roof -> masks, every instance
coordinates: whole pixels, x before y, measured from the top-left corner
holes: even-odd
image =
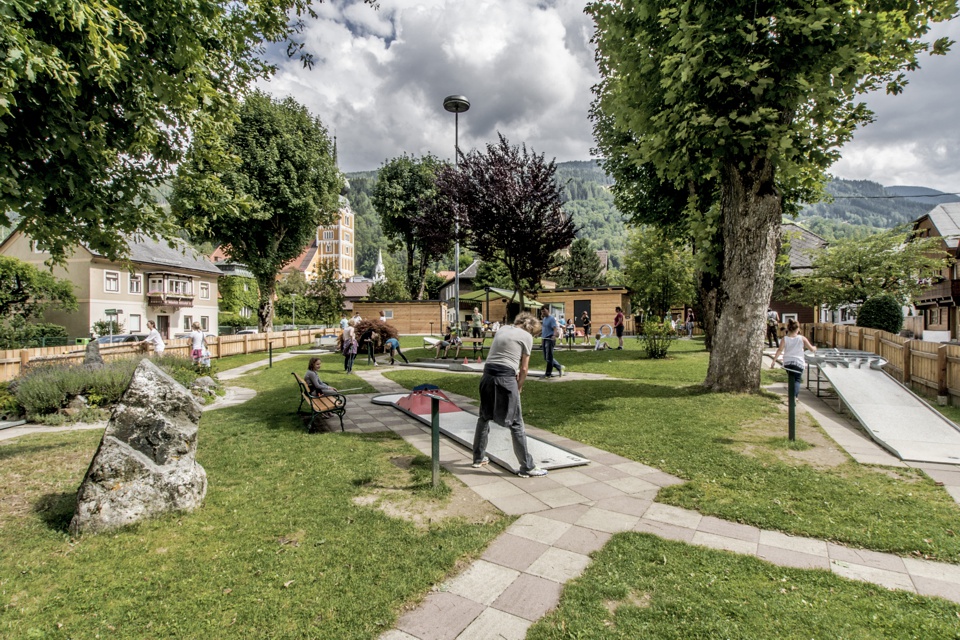
[[[181,240],[160,241],[145,237],[128,237],[129,257],[131,262],[216,274],[220,275],[220,270],[205,256],[196,251]],[[93,256],[103,258],[107,257],[94,250],[87,248]],[[175,245],[171,248],[170,241]]]
[[[295,271],[306,273],[315,255],[319,249],[319,244],[314,240],[308,245],[298,257],[285,264],[281,269],[281,273],[289,273]]]
[[[474,279],[477,275],[477,270],[482,261],[478,260],[474,260],[467,268],[460,273],[460,279]]]
[[[344,283],[344,296],[348,299],[359,299],[367,296],[368,290],[372,283],[373,282],[356,282],[348,281]]]
[[[944,203],[937,206],[924,216],[914,222],[915,225],[925,218],[929,219],[939,234],[943,239],[948,248],[953,249],[957,249],[960,244],[960,203]]]
[[[794,223],[782,223],[781,228],[781,235],[789,244],[788,254],[791,270],[796,275],[806,275],[812,272],[812,263],[814,254],[828,245],[827,241],[818,235]]]

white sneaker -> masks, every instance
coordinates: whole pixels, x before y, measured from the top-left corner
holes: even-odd
[[[481,461],[472,463],[471,467],[476,468],[480,468],[489,464],[489,459],[486,455]]]
[[[535,477],[542,477],[547,475],[549,471],[538,467],[536,467],[527,471],[519,471],[518,476],[522,478]]]

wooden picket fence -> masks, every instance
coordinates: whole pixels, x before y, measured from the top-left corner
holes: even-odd
[[[802,324],[801,331],[810,341],[819,346],[861,350],[879,355],[887,361],[886,370],[905,384],[938,396],[960,398],[960,344],[926,342],[921,340],[908,338],[875,329],[867,329],[850,325],[837,325],[828,323]]]
[[[300,329],[302,330],[238,335],[228,335],[206,338],[207,346],[213,360],[227,356],[269,351],[270,343],[276,349],[294,346],[313,344],[317,329]],[[83,362],[86,347],[82,344],[15,350],[0,350],[0,381],[8,381],[18,377],[25,366],[31,363],[51,363],[78,364]],[[139,343],[124,343],[113,345],[101,345],[100,352],[105,361],[128,358],[140,355]],[[191,354],[190,338],[170,339],[165,342],[165,354],[175,354],[190,358]],[[340,334],[339,328],[321,330],[325,334]]]

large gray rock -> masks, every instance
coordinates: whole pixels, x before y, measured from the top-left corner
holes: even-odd
[[[191,393],[148,359],[144,359],[136,369],[130,384],[115,409],[78,493],[77,508],[70,525],[71,533],[93,533],[111,530],[171,511],[191,511],[200,505],[205,495],[207,484],[205,471],[195,460],[198,426],[202,409]]]
[[[104,361],[100,352],[99,345],[96,341],[89,341],[86,346],[83,364],[92,367],[103,367]]]

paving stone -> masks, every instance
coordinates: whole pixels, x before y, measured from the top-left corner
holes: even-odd
[[[528,629],[532,626],[533,622],[497,609],[489,608],[482,613],[458,636],[458,640],[522,640],[526,638]]]
[[[601,456],[610,453],[606,451],[592,446],[585,445],[580,447],[580,455],[587,458],[592,460],[599,456]]]
[[[481,559],[520,571],[524,571],[549,548],[550,545],[505,533],[496,538],[489,546],[483,554]]]
[[[960,503],[960,487],[956,486],[949,485],[945,485],[944,488],[948,493],[954,500],[956,502]]]
[[[595,506],[602,509],[637,517],[642,517],[653,501],[629,496],[617,496],[619,497],[605,498],[597,501]]]
[[[684,483],[686,481],[675,476],[662,472],[655,472],[657,473],[646,474],[643,479],[648,481],[661,487],[666,487]]]
[[[813,555],[778,547],[774,547],[763,545],[758,545],[756,553],[757,557],[764,560],[780,566],[807,569],[817,569],[830,570],[830,563],[829,559],[818,555]]]
[[[913,576],[912,580],[915,586],[917,591],[920,595],[940,597],[951,601],[960,603],[960,586],[955,582],[938,580],[920,576]]]
[[[601,531],[578,526],[574,526],[553,544],[554,547],[585,555],[588,555],[602,548],[609,540],[613,534],[609,532]]]
[[[591,507],[576,523],[578,526],[613,533],[631,530],[641,519],[637,516],[629,515],[608,510],[596,507]]]
[[[403,615],[397,623],[397,629],[423,640],[453,640],[483,611],[484,606],[452,593],[435,592],[428,595],[419,607]]]
[[[605,481],[631,476],[627,472],[605,465],[591,465],[581,469],[581,473],[597,480]]]
[[[653,520],[691,529],[695,529],[698,527],[702,517],[699,513],[673,506],[659,503],[653,503],[648,509],[644,515],[644,520]]]
[[[559,548],[551,547],[526,570],[527,573],[551,580],[561,584],[580,576],[592,560],[586,555]]]
[[[830,560],[831,570],[838,575],[846,578],[878,584],[889,589],[899,589],[913,592],[917,592],[908,574],[880,569],[863,565],[834,560]]]
[[[538,491],[531,493],[534,497],[548,505],[551,509],[566,506],[582,503],[586,500],[582,495],[568,488],[562,486],[544,491]]]
[[[639,477],[629,475],[624,477],[604,481],[614,487],[627,494],[634,495],[642,494],[646,498],[653,499],[662,487],[646,481]]]
[[[633,462],[629,459],[609,452],[602,453],[604,454],[595,455],[590,459],[593,461],[605,465],[611,466],[621,464],[627,464]]]
[[[519,571],[505,567],[499,564],[486,561],[481,559],[475,562],[460,574],[445,583],[445,590],[478,603],[489,605],[520,575]]]
[[[752,526],[732,522],[709,516],[704,516],[701,520],[697,528],[698,531],[720,535],[755,543],[759,541],[760,535],[760,529]]]
[[[397,629],[393,629],[379,636],[378,640],[420,640],[414,636],[398,630]]]
[[[874,568],[905,573],[907,569],[901,557],[875,551],[851,548],[827,542],[829,558],[849,563],[869,566]]]
[[[571,528],[571,524],[550,519],[534,514],[529,514],[523,516],[511,525],[505,532],[513,535],[551,545]]]
[[[903,558],[904,565],[911,576],[917,576],[960,584],[960,566],[951,564],[922,560],[914,558]]]
[[[635,476],[642,476],[647,474],[660,472],[658,471],[660,470],[634,461],[612,465],[613,467]]]
[[[652,534],[662,538],[689,543],[692,541],[695,532],[694,528],[682,527],[676,525],[658,521],[645,519],[641,519],[633,529],[635,532]]]
[[[711,548],[749,555],[755,555],[757,550],[757,543],[711,533],[707,533],[700,531],[696,531],[691,541],[694,544]]]
[[[451,470],[459,480],[469,487],[473,487],[502,481],[499,476],[484,469],[474,469],[468,464],[455,465]]]
[[[531,478],[523,478],[511,473],[505,473],[504,479],[525,491],[531,493],[561,488],[565,485],[556,482],[552,477],[554,471],[550,471],[550,475],[541,477]],[[532,485],[531,481],[536,481]]]
[[[572,524],[576,522],[590,507],[586,504],[579,504],[551,509],[538,514],[543,517]]]
[[[557,605],[562,589],[560,584],[540,577],[523,574],[495,601],[494,608],[498,609],[530,621],[537,621]]]
[[[552,472],[550,476],[552,480],[563,486],[571,487],[595,482],[595,479],[586,475],[579,471],[571,469],[563,469]]]
[[[955,468],[950,470],[945,470],[934,468],[925,468],[921,467],[927,475],[929,475],[934,481],[942,483],[946,485],[960,486],[960,471]]]
[[[624,492],[602,481],[595,481],[588,484],[577,485],[570,488],[589,500],[599,500],[605,498],[617,497],[626,495]]]
[[[522,494],[493,498],[489,500],[493,505],[508,515],[519,515],[535,513],[549,509],[548,505],[540,501],[531,495],[522,492]]]
[[[776,531],[760,530],[759,543],[768,546],[772,546],[824,557],[829,557],[826,541],[796,536],[790,536]]]
[[[511,496],[525,495],[524,491],[516,486],[499,478],[495,482],[483,484],[472,487],[474,491],[484,498],[490,501],[500,498]]]

